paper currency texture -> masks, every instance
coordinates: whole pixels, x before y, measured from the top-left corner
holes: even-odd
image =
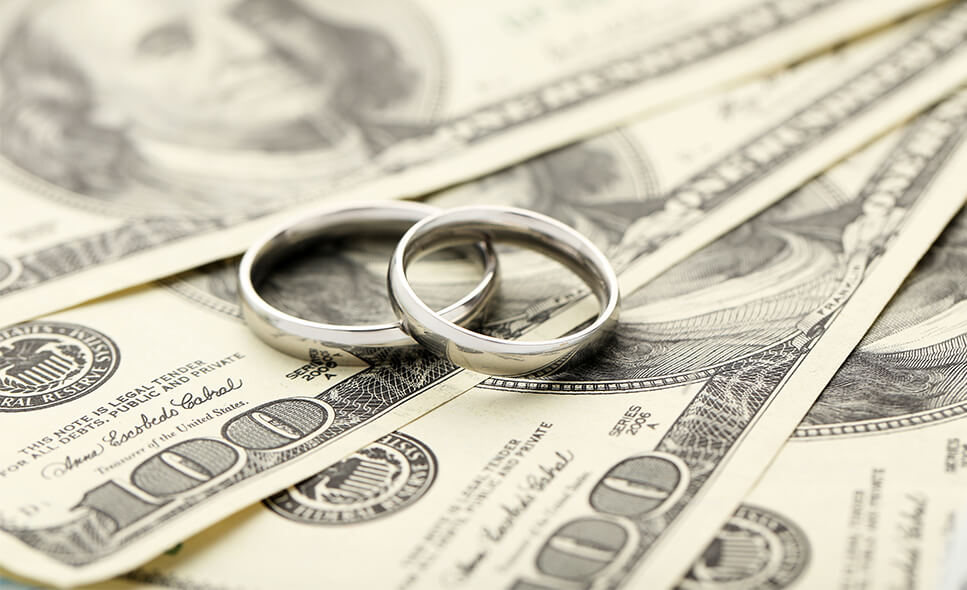
[[[945,570],[958,570],[957,535],[961,535],[965,469],[964,422],[964,345],[966,316],[961,297],[967,220],[961,213],[937,242],[829,384],[733,520],[689,576],[692,585],[730,580],[745,587],[790,586],[795,582],[804,587],[878,587],[941,588]],[[760,543],[761,550],[738,559],[739,547],[770,532],[779,543]]]
[[[5,420],[16,423],[2,476],[11,501],[3,517],[11,548],[30,546],[37,561],[8,560],[3,564],[30,575],[48,571],[53,583],[77,583],[123,572],[222,517],[309,474],[478,383],[482,377],[464,373],[421,353],[378,354],[364,360],[320,350],[309,364],[274,352],[252,336],[237,316],[232,263],[220,264],[68,312],[9,328],[4,332],[2,402]],[[823,92],[827,72],[863,68],[880,45],[788,72],[781,76],[642,123],[631,129],[572,146],[483,180],[435,196],[433,202],[444,205],[492,200],[494,195],[513,195],[516,204],[543,210],[570,222],[611,252],[624,249],[632,222],[665,209],[662,183],[687,178],[734,145],[783,119],[799,104],[788,99],[802,89],[800,102]],[[315,267],[312,260],[282,272],[265,287],[286,310],[307,318],[322,312],[332,321],[366,321],[385,313],[384,254],[338,246]],[[581,291],[554,286],[555,271],[537,256],[511,255],[506,266],[549,278],[546,292],[503,293],[503,331],[511,335],[527,331],[552,311],[574,301]],[[444,259],[423,271],[441,302],[474,284],[473,270]],[[687,250],[660,248],[662,241],[696,232],[686,227],[684,231],[649,235],[647,254],[655,267],[669,266]],[[281,436],[271,448],[238,447],[230,422],[265,429],[264,434]],[[157,483],[181,482],[182,488],[145,488],[145,472]],[[651,139],[678,128],[678,143]],[[738,221],[730,215],[715,226],[726,229]],[[755,104],[729,107],[754,93]],[[695,239],[706,242],[716,231],[702,231]],[[702,133],[714,127],[717,143]],[[320,279],[319,265],[330,271]]]
[[[218,519],[325,466],[480,382],[483,376],[468,374],[421,354],[402,353],[355,359],[320,350],[310,364],[268,353],[233,315],[231,281],[216,273],[197,273],[3,330],[4,419],[12,424],[1,476],[12,493],[2,512],[4,566],[63,585],[96,580],[130,569]],[[439,204],[491,200],[494,194],[516,194],[527,205],[557,215],[592,236],[617,262],[630,291],[837,160],[953,88],[964,71],[962,6],[920,18],[855,48],[742,89],[568,148],[437,196]],[[734,289],[711,295],[701,280],[675,295],[690,299],[693,313],[716,315],[707,298],[743,307],[744,272],[757,286],[779,278],[777,313],[739,353],[727,337],[715,351],[683,345],[682,370],[672,365],[662,336],[654,356],[640,348],[653,373],[641,375],[625,355],[643,334],[704,322],[645,298],[634,302],[624,338],[586,374],[574,376],[576,391],[608,391],[596,380],[637,383],[646,391],[677,383],[668,375],[686,374],[682,396],[668,396],[670,416],[684,412],[714,368],[730,367],[746,354],[770,355],[779,348],[783,366],[759,363],[780,377],[806,357],[827,361],[809,348],[876,267],[885,246],[899,240],[897,270],[937,231],[946,217],[942,205],[913,207],[951,174],[946,166],[914,170],[891,200],[876,192],[883,177],[893,181],[891,162],[921,138],[937,154],[956,153],[957,109],[936,109],[927,121],[949,122],[946,136],[934,127],[915,127],[846,169],[842,197],[807,206],[783,206],[761,225],[774,228],[737,249],[810,262],[805,276],[817,290],[797,302],[786,295],[786,285],[804,289],[799,276],[756,274],[757,265],[739,266]],[[509,337],[564,329],[583,320],[579,290],[558,287],[550,270],[519,259],[530,277],[524,297],[504,296],[504,313],[489,329]],[[287,282],[304,312],[322,303],[327,313],[358,319],[363,305],[337,296],[313,300],[313,278]],[[359,269],[341,278],[357,292],[382,291],[380,272],[368,254],[346,252],[343,267]],[[519,398],[518,390],[560,393],[571,386],[564,375],[559,381],[488,381],[484,386]],[[457,293],[467,282],[450,261],[428,274],[449,279],[437,294]],[[710,537],[727,512],[707,517],[690,504],[684,518]],[[824,241],[788,230],[814,216],[831,224]],[[752,477],[746,474],[725,487],[735,500]],[[652,531],[662,547],[673,546],[676,532]],[[669,326],[653,326],[652,311],[669,312]],[[889,274],[880,293],[885,298],[898,278]],[[916,229],[896,238],[909,214]],[[624,562],[621,577],[637,567],[638,558]],[[850,330],[863,330],[865,320],[851,320]],[[638,557],[652,547],[639,537]],[[578,396],[570,403],[587,404],[596,398]],[[780,327],[798,335],[788,342]],[[680,461],[718,459],[691,455]]]
[[[592,359],[559,375],[541,379],[491,379],[435,411],[203,533],[128,576],[129,585],[247,587],[311,588],[321,578],[338,587],[433,588],[560,588],[671,587],[691,567],[682,587],[693,587],[770,565],[765,581],[792,581],[801,573],[811,545],[802,526],[770,505],[745,506],[735,514],[714,545],[696,562],[699,538],[711,539],[772,454],[764,440],[778,447],[836,370],[833,355],[846,355],[918,257],[967,195],[951,200],[958,170],[967,157],[967,95],[960,94],[807,185],[771,209],[701,251],[628,298],[626,316],[613,344]],[[785,543],[768,555],[742,553],[743,548],[776,540]],[[274,568],[260,565],[269,550]],[[379,554],[381,568],[364,565]]]

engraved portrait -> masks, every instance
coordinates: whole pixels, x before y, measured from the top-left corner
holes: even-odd
[[[78,204],[104,202],[126,213],[256,213],[274,209],[354,175],[364,174],[375,158],[395,144],[424,132],[440,98],[440,54],[433,31],[414,7],[399,1],[367,0],[350,4],[318,0],[44,0],[27,4],[4,16],[9,25],[0,54],[0,155],[15,167],[56,188],[61,201]]]
[[[858,229],[888,213],[891,208],[848,194],[831,181],[820,178],[668,270],[624,300],[621,321],[612,339],[594,354],[593,361],[577,364],[549,378],[554,381],[645,380],[671,375],[700,379],[707,377],[704,372],[782,341],[798,331],[797,323],[823,303],[840,282],[845,262],[853,251],[864,241],[856,239]]]
[[[967,217],[962,212],[948,227],[894,297],[861,342],[838,371],[803,421],[804,426],[835,425],[872,421],[871,430],[890,430],[950,417],[955,414],[942,414],[942,410],[965,405],[967,401]],[[895,419],[919,415],[916,423],[901,423]]]

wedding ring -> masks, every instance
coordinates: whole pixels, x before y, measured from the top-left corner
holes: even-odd
[[[391,258],[388,274],[390,301],[406,333],[427,348],[457,365],[488,375],[511,376],[550,372],[558,368],[580,350],[597,342],[617,324],[620,296],[617,278],[605,255],[587,239],[570,227],[543,215],[520,209],[505,207],[472,206],[451,209],[419,221],[404,234]],[[429,308],[416,294],[406,278],[406,267],[419,256],[441,248],[469,242],[502,240],[537,251],[554,259],[570,269],[585,281],[595,295],[601,307],[598,317],[590,325],[558,339],[543,341],[510,341],[479,334],[459,326]]]
[[[260,296],[256,288],[279,262],[320,239],[347,235],[401,233],[420,220],[438,212],[438,208],[411,202],[380,202],[325,209],[270,232],[253,244],[244,254],[239,267],[238,289],[242,314],[248,325],[261,339],[282,352],[309,360],[313,359],[312,350],[317,348],[340,349],[357,355],[373,349],[416,345],[414,341],[401,330],[399,323],[356,325],[337,325],[311,321],[285,313],[267,302]],[[478,255],[483,271],[483,278],[471,292],[439,313],[456,324],[465,324],[477,317],[494,292],[497,284],[497,260],[490,243],[480,239],[471,250]],[[332,297],[352,297],[353,293],[333,293]]]

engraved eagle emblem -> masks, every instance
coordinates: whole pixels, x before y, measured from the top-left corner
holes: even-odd
[[[350,504],[363,502],[386,493],[394,480],[398,477],[402,470],[398,460],[379,448],[368,448],[330,467],[315,476],[304,481],[297,486],[304,495],[316,501],[323,501],[335,504]]]
[[[771,546],[767,540],[753,531],[730,524],[721,531],[709,546],[702,557],[694,564],[689,576],[696,580],[708,582],[724,582],[749,581],[767,572],[776,548]]]
[[[35,387],[63,380],[78,368],[76,360],[64,355],[56,348],[47,345],[60,343],[59,339],[38,337],[21,339],[0,347],[0,372],[24,385]]]

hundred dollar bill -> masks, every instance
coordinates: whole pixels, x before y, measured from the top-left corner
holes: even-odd
[[[198,274],[17,327],[4,331],[3,400],[0,405],[11,425],[0,477],[11,494],[0,515],[4,566],[58,584],[79,584],[125,571],[225,515],[320,468],[478,382],[482,378],[421,355],[402,354],[362,359],[319,355],[309,364],[266,353],[235,317],[230,271]],[[632,250],[652,273],[669,266],[688,252],[726,230],[817,170],[816,152],[833,159],[846,150],[848,131],[873,133],[866,107],[898,116],[929,95],[942,93],[961,69],[957,50],[939,52],[931,66],[908,76],[886,76],[879,73],[924,52],[924,42],[957,21],[945,12],[820,62],[808,64],[769,80],[553,154],[439,196],[438,203],[492,201],[494,195],[518,194],[519,204],[554,213],[591,236],[617,259]],[[279,302],[300,315],[324,309],[328,319],[365,321],[371,312],[362,295],[351,302],[322,295],[319,280],[297,266],[271,286],[281,294]],[[503,308],[513,312],[493,328],[507,335],[521,334],[575,300],[549,281],[535,281],[536,269],[521,261],[531,280],[518,283],[547,289],[503,298]],[[383,274],[366,251],[331,257],[321,268],[345,270],[345,275],[322,283],[338,292],[383,293]],[[706,202],[683,198],[680,188],[720,170],[732,170],[736,156],[751,154],[731,187],[720,184]],[[436,297],[445,299],[470,285],[459,268],[449,264],[428,272]],[[788,132],[805,113],[841,130],[835,133],[790,136]],[[865,88],[864,99],[848,108],[831,108],[856,92],[854,82]],[[767,158],[757,149],[779,135],[789,140]],[[227,396],[240,401],[203,405]],[[126,362],[117,364],[117,351],[124,349]],[[874,79],[881,92],[868,93]],[[542,266],[540,276],[555,276]]]
[[[945,570],[963,562],[963,551],[948,556],[965,501],[967,486],[967,409],[965,379],[967,372],[967,309],[964,304],[967,257],[967,214],[962,213],[951,224],[837,373],[737,513],[690,572],[683,588],[719,587],[768,588],[800,587],[809,588],[941,588]]]
[[[721,84],[774,69],[931,4],[933,0],[885,0],[874,5],[862,0],[691,0],[576,2],[503,0],[495,3],[363,0],[351,4],[318,0],[242,0],[176,4],[163,0],[64,0],[47,2],[9,1],[0,11],[0,204],[7,228],[0,232],[0,326],[25,319],[239,252],[285,210],[304,209],[319,199],[395,198],[415,196],[486,173]],[[919,67],[941,56],[929,54]]]
[[[614,341],[584,363],[555,376],[538,379],[493,378],[416,421],[190,539],[114,584],[119,588],[319,588],[512,588],[518,590],[561,588],[673,587],[736,505],[910,269],[967,197],[958,175],[967,161],[967,90],[803,187],[780,203],[687,259],[627,298],[625,315]],[[739,512],[751,528],[775,535],[706,552],[683,585],[695,588],[729,567],[780,567],[799,554],[749,555],[750,549],[795,537],[781,519],[747,507]],[[807,483],[790,472],[781,494],[794,503]],[[938,302],[955,299],[939,274]],[[955,346],[940,345],[937,353],[957,354]]]
[[[0,510],[0,564],[24,574],[62,585],[93,581],[126,571],[226,515],[306,476],[478,383],[482,379],[418,352],[378,354],[363,359],[320,350],[309,364],[273,352],[249,333],[235,307],[233,263],[225,262],[145,288],[0,331],[0,423],[4,424],[0,476],[4,501]],[[560,150],[489,177],[435,196],[433,203],[493,202],[495,196],[513,195],[514,203],[556,214],[612,253],[638,247],[657,269],[684,258],[686,250],[661,246],[689,236],[701,245],[762,206],[754,199],[739,214],[723,206],[748,198],[743,190],[724,198],[702,215],[725,218],[709,226],[692,214],[692,226],[658,235],[629,230],[634,222],[664,212],[674,188],[720,160],[728,150],[770,130],[837,85],[837,77],[861,71],[882,54],[900,46],[925,25],[913,23],[895,37],[878,39],[623,130]],[[336,249],[321,243],[318,253],[271,278],[265,295],[299,316],[356,323],[385,315],[385,252],[372,252],[372,245]],[[577,297],[553,295],[562,292],[549,279],[547,292],[502,293],[503,331],[518,334]],[[473,270],[444,259],[421,271],[436,300],[452,299],[474,283]],[[555,277],[555,269],[535,257],[505,252],[504,267],[516,275]],[[355,293],[352,300],[331,294]]]

